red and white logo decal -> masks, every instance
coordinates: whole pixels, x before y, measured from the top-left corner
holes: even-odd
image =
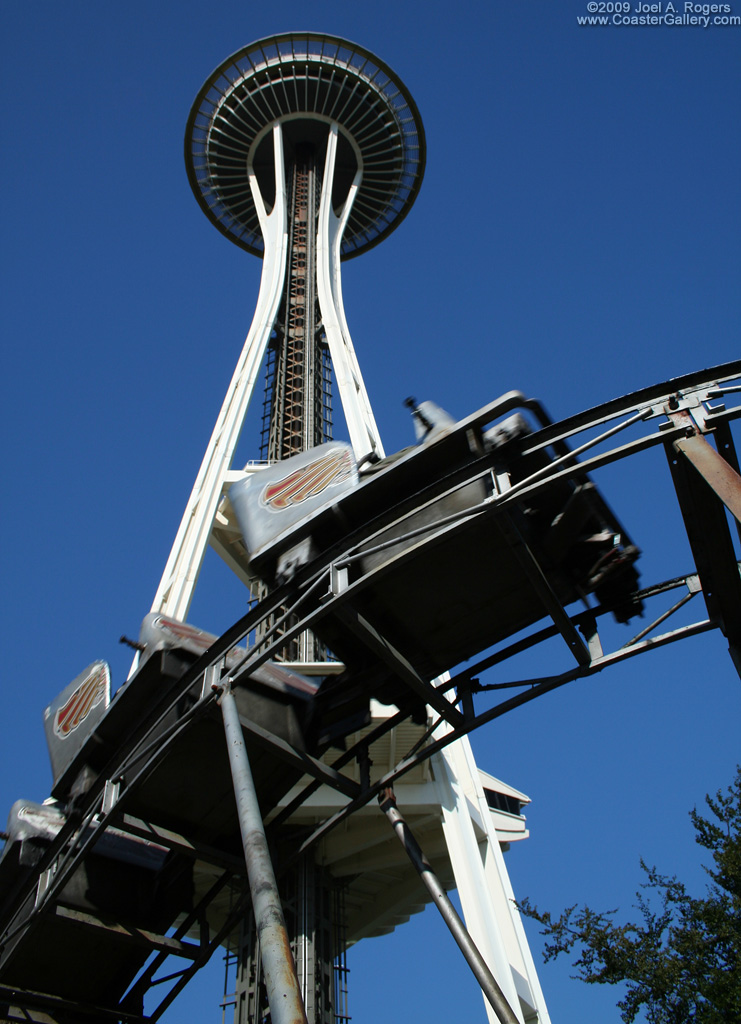
[[[295,471],[282,479],[265,486],[260,498],[261,504],[270,509],[280,511],[290,506],[301,502],[320,493],[331,484],[336,484],[352,474],[353,464],[350,452],[346,449],[335,449],[324,456]]]
[[[73,693],[62,707],[58,709],[55,715],[53,731],[55,735],[64,740],[82,723],[92,709],[100,703],[106,695],[107,679],[107,666],[102,665],[87,677],[83,682]]]
[[[216,638],[215,636],[176,620],[160,617],[155,620],[154,625],[168,632],[174,636],[176,640],[182,640],[189,641],[198,647],[204,650],[210,647]]]

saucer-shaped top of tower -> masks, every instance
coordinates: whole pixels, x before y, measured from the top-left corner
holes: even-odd
[[[363,174],[342,239],[342,259],[364,252],[387,236],[407,214],[420,188],[425,166],[425,138],[418,110],[406,87],[387,65],[365,49],[332,35],[307,32],[282,34],[264,38],[238,51],[214,71],[199,92],[188,119],[185,140],[185,156],[190,184],[204,212],[231,241],[257,255],[263,255],[263,241],[248,178],[248,163],[253,167],[268,211],[275,197],[271,128],[277,121],[281,123],[286,163],[290,163],[293,154],[309,147],[316,153],[317,166],[321,173],[330,123],[340,125],[332,198],[337,213],[342,206],[359,167]]]

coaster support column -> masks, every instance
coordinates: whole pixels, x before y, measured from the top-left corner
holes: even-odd
[[[263,970],[273,1024],[308,1024],[305,1012],[274,873],[236,704],[230,683],[226,681],[221,692],[220,701],[247,871]]]
[[[471,969],[486,998],[501,1024],[521,1024],[470,935],[444,889],[437,878],[397,806],[393,790],[389,788],[381,791],[378,798],[380,805],[442,916]]]

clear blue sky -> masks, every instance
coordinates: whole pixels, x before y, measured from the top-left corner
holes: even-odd
[[[0,814],[18,797],[43,800],[51,782],[40,716],[48,701],[94,658],[107,658],[120,684],[130,659],[116,642],[122,631],[134,636],[149,605],[254,308],[260,262],[230,244],[208,223],[191,195],[183,166],[182,139],[189,107],[208,73],[235,49],[269,33],[306,28],[343,35],[379,54],[403,78],[418,104],[427,132],[428,170],[415,208],[391,238],[344,268],[344,307],[387,451],[411,442],[404,397],[431,398],[461,417],[513,387],[538,397],[556,418],[662,379],[739,356],[741,27],[579,27],[587,0],[521,0],[457,3],[220,2],[28,2],[2,5],[2,28],[3,421],[3,739]],[[507,856],[515,892],[555,910],[576,902],[627,911],[640,880],[639,857],[702,888],[705,882],[686,811],[730,780],[739,755],[741,687],[718,634],[690,641],[552,694],[481,731],[473,742],[479,765],[531,795],[530,837]],[[351,954],[353,1022],[483,1020],[480,998],[437,919],[428,913],[389,939],[371,941]],[[644,582],[690,568],[660,457],[615,475],[608,497],[645,553]],[[553,1022],[617,1022],[616,993],[572,982],[566,962],[540,970]],[[190,618],[205,628],[222,629],[243,612],[244,596],[237,587],[221,587],[210,569]],[[179,1024],[219,1021],[219,983],[211,980],[169,1014]],[[257,454],[257,432],[248,426],[243,452]]]

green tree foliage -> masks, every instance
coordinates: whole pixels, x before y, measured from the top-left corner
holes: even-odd
[[[705,798],[710,813],[706,819],[695,810],[690,813],[698,844],[711,852],[712,865],[705,868],[710,877],[705,898],[692,898],[677,877],[667,877],[640,862],[647,878],[637,895],[638,923],[615,924],[613,911],[598,914],[587,907],[571,906],[557,920],[525,900],[519,905],[522,912],[540,922],[547,940],[544,952],[545,961],[576,949],[577,977],[589,983],[627,985],[627,995],[618,1003],[624,1023],[633,1022],[642,1009],[648,1024],[736,1024],[741,1021],[741,765],[728,792]]]

